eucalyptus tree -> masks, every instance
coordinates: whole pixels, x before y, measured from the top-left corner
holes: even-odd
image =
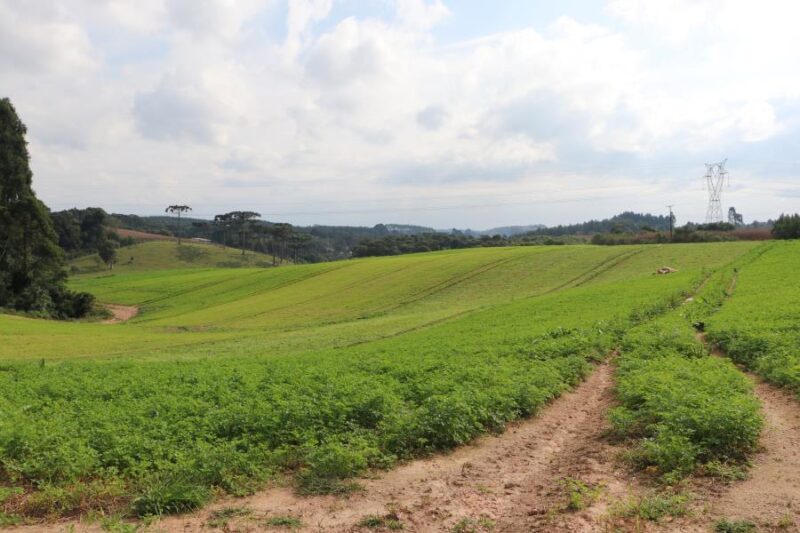
[[[180,246],[181,242],[181,217],[183,213],[191,211],[193,209],[187,205],[169,205],[165,210],[166,213],[177,214],[178,222],[178,232],[177,230],[178,243]]]

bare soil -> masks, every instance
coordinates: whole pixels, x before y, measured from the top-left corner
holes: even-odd
[[[175,240],[175,237],[164,235],[121,228],[117,228],[113,230],[121,237],[131,237],[140,241],[163,240]]]
[[[129,306],[114,304],[105,304],[105,306],[113,315],[112,317],[105,320],[101,323],[108,324],[117,324],[131,319],[137,315],[139,310],[138,306]]]

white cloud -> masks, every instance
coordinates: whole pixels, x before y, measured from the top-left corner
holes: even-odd
[[[645,173],[660,175],[664,160],[677,160],[679,179],[702,173],[702,160],[730,156],[735,169],[737,151],[757,154],[759,148],[799,135],[800,77],[792,68],[799,38],[789,29],[800,6],[768,0],[785,15],[772,21],[753,4],[722,0],[715,2],[611,0],[608,11],[622,23],[609,28],[596,21],[561,16],[547,26],[515,28],[463,42],[443,42],[436,25],[454,14],[439,0],[398,0],[387,17],[368,17],[328,0],[287,0],[288,11],[274,9],[278,0],[216,0],[208,2],[145,0],[136,3],[89,0],[25,3],[0,0],[0,72],[7,92],[29,127],[37,190],[57,208],[77,204],[109,205],[123,197],[134,206],[110,209],[151,212],[164,197],[213,207],[245,204],[268,213],[279,200],[311,211],[381,197],[450,197],[454,188],[482,199],[528,191],[555,197],[568,196],[564,182],[617,187],[632,199],[641,191],[634,186]],[[509,220],[499,207],[484,225],[541,220]],[[287,34],[268,35],[267,28],[284,27]]]
[[[449,16],[451,12],[441,0],[433,0],[429,3],[425,0],[396,0],[397,18],[405,25],[412,28],[422,30],[431,28]]]
[[[313,24],[327,17],[331,9],[333,4],[332,0],[288,0],[287,36],[285,44],[288,58],[292,61],[308,39],[310,30]]]

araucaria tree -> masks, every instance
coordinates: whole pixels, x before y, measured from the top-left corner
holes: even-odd
[[[234,211],[229,214],[234,225],[237,229],[239,233],[241,252],[244,256],[246,246],[247,238],[251,230],[252,223],[257,219],[261,217],[260,213],[249,211]]]
[[[165,210],[165,212],[173,214],[177,214],[178,220],[178,227],[177,236],[179,246],[181,243],[181,215],[184,213],[192,210],[190,206],[184,205],[169,205]]]
[[[48,209],[36,196],[32,188],[32,174],[29,164],[29,155],[25,138],[26,129],[9,99],[3,97],[0,101],[0,307],[32,312],[46,316],[63,318],[83,316],[92,309],[93,297],[85,293],[72,293],[66,289],[65,260],[63,250],[59,247]]]

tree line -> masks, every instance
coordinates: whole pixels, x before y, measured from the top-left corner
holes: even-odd
[[[92,310],[94,299],[91,294],[70,291],[66,286],[66,254],[58,243],[58,238],[48,208],[36,196],[32,188],[32,173],[30,167],[30,158],[25,137],[27,130],[9,99],[4,97],[0,102],[0,308],[23,311],[42,316],[61,318],[72,318],[84,316]]]

